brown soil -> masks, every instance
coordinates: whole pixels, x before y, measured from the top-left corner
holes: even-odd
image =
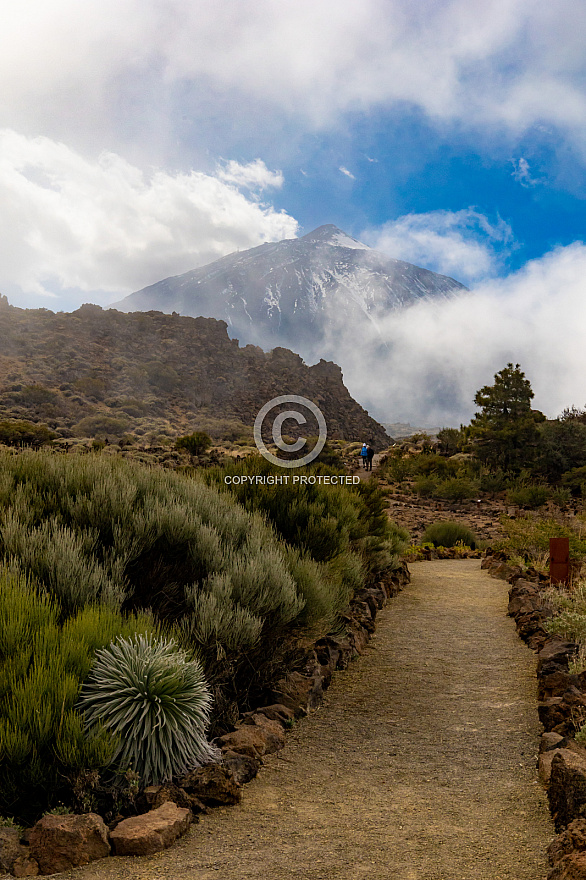
[[[509,509],[506,504],[498,500],[491,500],[484,498],[478,501],[447,502],[419,499],[415,496],[404,494],[390,495],[388,512],[391,519],[408,530],[413,543],[418,543],[428,525],[441,520],[460,522],[472,530],[481,541],[491,543],[496,539],[502,538],[504,534],[499,522],[499,517]]]
[[[241,806],[212,810],[179,844],[157,856],[139,859],[111,858],[64,875],[80,880],[192,880],[266,878],[317,880],[496,880],[539,880],[547,874],[543,850],[553,834],[543,791],[537,786],[535,764],[538,733],[534,655],[519,641],[512,621],[506,617],[507,585],[481,571],[477,560],[417,563],[411,566],[414,580],[382,613],[376,635],[365,654],[345,672],[336,675],[323,708],[294,727],[282,756],[268,758],[258,778],[245,788]]]

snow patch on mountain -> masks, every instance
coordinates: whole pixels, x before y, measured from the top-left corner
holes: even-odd
[[[357,342],[364,322],[375,328],[386,315],[422,300],[450,298],[467,289],[455,280],[399,260],[392,259],[354,239],[333,225],[324,225],[300,238],[269,243],[241,252],[230,254],[204,267],[161,281],[131,295],[116,306],[124,311],[153,310],[222,319],[228,322],[231,334],[244,344],[251,343],[267,348],[281,346],[293,349],[307,359],[319,358],[321,349],[327,340],[330,347],[337,328],[343,325],[355,327]]]

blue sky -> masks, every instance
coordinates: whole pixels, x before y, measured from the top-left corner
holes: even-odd
[[[0,290],[19,306],[69,310],[88,300],[108,304],[143,286],[206,263],[236,249],[307,232],[323,223],[333,223],[386,253],[453,276],[484,296],[495,297],[494,314],[505,304],[512,316],[522,300],[531,313],[549,303],[559,339],[585,330],[582,306],[586,261],[584,211],[586,195],[586,7],[571,0],[488,0],[478,8],[459,0],[235,0],[53,0],[29,0],[6,11],[0,59]],[[544,409],[554,410],[562,401],[582,403],[582,362],[548,363],[533,356]],[[509,341],[467,366],[470,382],[488,379],[515,345]],[[540,302],[523,301],[529,276]],[[537,340],[529,340],[526,357],[530,362]],[[556,397],[551,384],[566,384]]]

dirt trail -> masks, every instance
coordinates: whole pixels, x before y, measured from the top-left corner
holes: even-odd
[[[366,470],[361,462],[357,462],[350,470],[351,474],[359,476],[360,480],[362,481],[371,479],[373,471],[377,469],[383,456],[381,453],[375,453],[372,460],[372,466],[370,470]]]
[[[423,562],[411,566],[414,581],[381,614],[376,636],[363,657],[335,679],[323,708],[296,726],[281,757],[269,758],[256,781],[245,787],[241,806],[211,811],[179,844],[158,856],[141,859],[108,859],[67,874],[77,880],[193,880],[265,878],[269,880],[358,880],[543,880],[547,872],[543,849],[553,836],[544,794],[536,783],[535,758],[539,728],[535,703],[535,658],[517,637],[513,624],[505,615],[507,585],[481,572],[477,560]]]

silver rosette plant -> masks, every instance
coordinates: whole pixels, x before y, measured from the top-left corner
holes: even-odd
[[[99,650],[87,680],[82,689],[79,706],[84,713],[88,730],[97,725],[107,729],[118,738],[119,744],[113,760],[121,767],[131,768],[138,773],[143,785],[162,783],[202,765],[218,759],[219,751],[209,744],[206,737],[212,699],[199,661],[177,647],[174,640],[141,635],[130,638],[119,638],[107,647]]]

